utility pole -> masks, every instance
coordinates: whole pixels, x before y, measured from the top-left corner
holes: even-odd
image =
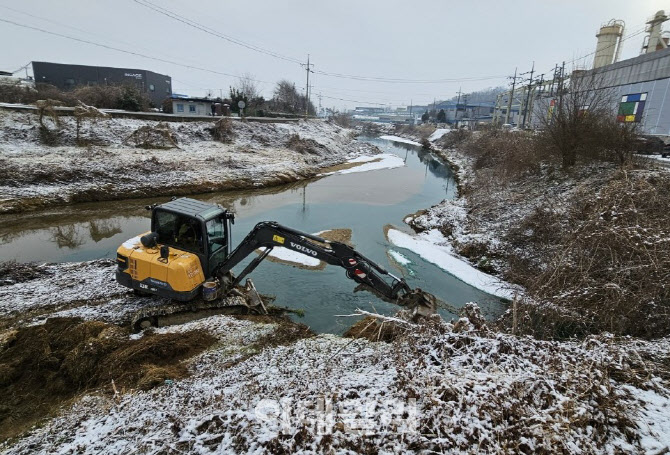
[[[538,90],[534,91],[532,96],[530,100],[530,105],[528,117],[528,124],[532,126],[532,117],[534,105],[534,101],[538,96],[541,97],[542,95],[544,80],[544,74],[541,74],[540,77],[537,87],[538,87]]]
[[[458,119],[458,116],[457,116],[459,108],[460,100],[462,94],[461,89],[461,87],[459,87],[458,96],[454,117],[454,123],[457,123]]]
[[[469,118],[467,114],[468,99],[468,95],[466,94],[463,95],[464,113],[464,118]]]
[[[559,85],[559,89],[558,87],[559,93],[558,92],[559,97],[559,114],[563,113],[562,112],[563,92],[564,77],[565,63],[563,61],[562,66],[560,72]]]
[[[550,89],[550,97],[552,97],[553,99],[554,91],[554,84],[556,80],[558,72],[558,65],[555,65],[555,69],[554,69],[552,81]]]
[[[309,114],[310,93],[309,92],[309,76],[310,72],[313,72],[311,68],[314,64],[310,64],[310,55],[308,54],[307,62],[306,64],[302,64],[300,65],[306,68],[306,84],[305,101],[306,99],[305,108],[305,118],[307,118]]]
[[[510,115],[512,107],[512,103],[514,94],[515,86],[517,75],[517,68],[515,68],[515,72],[514,75],[511,89],[508,101],[508,104],[505,119],[505,124],[509,124]]]
[[[530,99],[532,88],[534,69],[534,62],[533,60],[532,70],[531,68],[528,87],[525,105],[524,110],[522,126],[525,130],[526,126],[526,121],[529,105],[530,103]]]
[[[498,94],[496,97],[496,101],[494,109],[493,122],[494,125],[498,125],[499,121],[500,111],[500,107],[502,96],[502,94]]]

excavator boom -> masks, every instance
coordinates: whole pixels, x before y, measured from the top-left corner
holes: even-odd
[[[346,276],[386,300],[394,303],[411,290],[404,280],[393,275],[376,263],[363,255],[347,244],[328,240],[314,235],[305,233],[276,223],[276,222],[259,222],[254,228],[220,266],[218,275],[225,274],[256,250],[263,249],[262,253],[252,261],[237,277],[230,285],[234,286],[240,282],[260,264],[275,247],[282,247],[322,261],[328,264],[343,267],[346,271]]]

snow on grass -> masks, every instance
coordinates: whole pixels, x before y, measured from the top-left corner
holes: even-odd
[[[419,146],[423,145],[415,141],[398,136],[392,135],[383,135],[379,137],[380,139],[391,140],[389,141],[404,143]]]
[[[399,247],[413,251],[427,261],[436,265],[460,280],[478,289],[495,296],[507,299],[511,299],[516,295],[512,285],[478,270],[463,259],[457,257],[447,239],[437,230],[432,230],[413,236],[394,229],[388,229],[388,238],[391,243]]]
[[[441,138],[446,134],[450,132],[451,130],[447,128],[438,128],[429,136],[428,140],[431,142],[435,141]]]
[[[406,334],[391,344],[345,339],[330,334],[304,339],[289,345],[260,349],[252,347],[267,331],[268,326],[218,316],[158,331],[205,330],[215,332],[221,341],[188,362],[192,375],[148,391],[127,391],[115,399],[109,394],[89,395],[64,408],[59,416],[36,427],[28,434],[0,447],[5,454],[42,453],[116,454],[197,453],[457,453],[663,453],[669,430],[668,398],[653,391],[655,379],[640,373],[642,390],[628,386],[631,359],[639,358],[644,349],[634,342],[593,337],[581,342],[547,342],[475,329],[466,318],[453,324],[435,320]],[[661,343],[645,342],[645,347],[668,348]]]
[[[212,140],[211,121],[193,122],[170,122],[169,127],[178,139],[178,148],[150,150],[132,147],[123,141],[140,127],[156,125],[155,121],[116,118],[84,124],[81,133],[84,140],[93,140],[97,145],[90,147],[76,147],[76,125],[73,117],[62,117],[58,146],[47,146],[41,143],[36,114],[3,112],[0,118],[0,159],[8,162],[0,181],[0,212],[17,210],[30,199],[31,206],[70,202],[83,194],[84,198],[78,200],[120,198],[144,195],[174,194],[175,189],[182,187],[194,192],[224,190],[232,186],[239,188],[240,182],[247,182],[251,186],[268,186],[305,178],[325,168],[341,164],[349,157],[365,154],[372,155],[380,151],[376,146],[355,140],[346,129],[318,120],[287,124],[234,122],[234,141],[225,144]],[[297,137],[309,147],[309,153],[291,148],[292,139]]]
[[[118,317],[136,307],[141,299],[125,300],[124,296],[129,295],[128,289],[115,282],[115,273],[116,266],[113,260],[96,260],[92,261],[57,264],[48,264],[37,266],[41,273],[37,278],[0,287],[0,317],[22,317],[30,315],[34,311],[46,311],[51,312],[69,310],[65,315],[107,319],[106,315]],[[112,309],[106,309],[105,304],[110,304]],[[77,314],[76,308],[81,308],[81,314]]]

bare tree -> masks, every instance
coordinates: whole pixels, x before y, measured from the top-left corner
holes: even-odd
[[[245,73],[238,80],[234,87],[238,91],[244,95],[248,100],[252,100],[260,97],[260,95],[257,83],[253,74],[249,73]]]
[[[569,85],[560,88],[555,97],[551,99],[546,98],[539,104],[544,113],[539,117],[542,130],[541,139],[549,149],[560,157],[564,168],[575,165],[578,157],[589,158],[614,158],[623,163],[632,149],[636,134],[636,125],[617,122],[615,109],[616,103],[616,95],[612,89],[602,87],[601,78],[599,72],[590,72],[585,74],[573,73]]]
[[[302,95],[298,92],[294,83],[284,79],[279,81],[275,88],[271,106],[273,110],[280,112],[295,114],[305,113],[305,106],[307,101],[305,95]],[[316,111],[314,105],[310,102],[308,108],[310,115],[314,115]]]
[[[262,108],[265,103],[265,99],[260,94],[260,90],[253,74],[246,73],[241,77],[240,77],[235,85],[230,87],[230,96],[232,103],[231,108],[233,112],[238,112],[237,102],[244,101],[246,105],[245,111],[253,114],[256,111]]]

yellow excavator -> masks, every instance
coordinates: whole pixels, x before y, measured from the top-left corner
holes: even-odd
[[[412,290],[403,279],[395,276],[345,243],[332,241],[269,221],[259,222],[234,250],[230,247],[235,214],[222,207],[189,198],[179,198],[163,204],[155,204],[145,207],[152,212],[151,230],[125,242],[117,249],[116,281],[140,294],[155,295],[171,301],[145,308],[136,314],[131,324],[137,329],[170,324],[182,314],[196,311],[225,312],[266,312],[263,300],[249,279],[243,287],[240,282],[259,265],[275,247],[282,247],[345,269],[346,276],[356,282],[360,289],[369,290],[383,299],[413,309],[418,316],[434,313],[436,306],[435,297],[418,289]],[[238,276],[233,276],[232,269],[255,251],[259,253]]]

